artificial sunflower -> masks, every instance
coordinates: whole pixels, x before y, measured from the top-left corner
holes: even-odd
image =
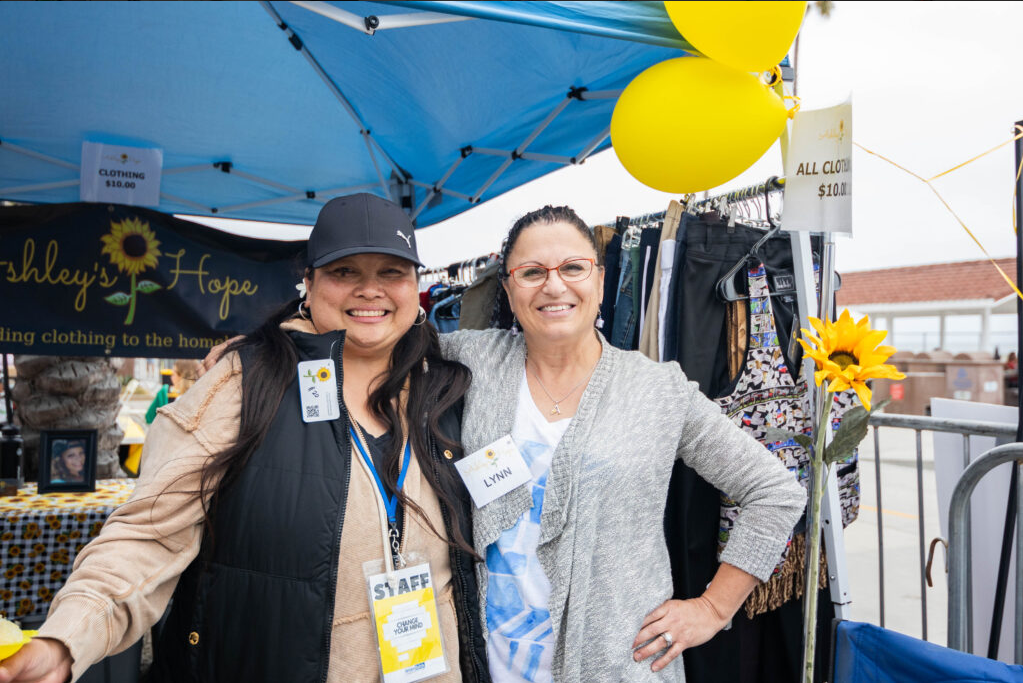
[[[111,220],[111,232],[101,237],[104,246],[101,253],[109,255],[111,263],[123,273],[134,276],[139,274],[147,269],[156,267],[158,257],[162,255],[158,248],[160,244],[147,222],[143,222],[136,218],[127,218],[119,223]]]
[[[827,390],[831,392],[844,391],[851,388],[855,391],[865,409],[869,411],[871,407],[871,391],[866,382],[872,379],[904,379],[905,375],[897,371],[894,365],[884,363],[897,350],[891,346],[879,346],[888,333],[883,330],[872,330],[867,315],[855,323],[848,311],[844,310],[837,321],[825,323],[816,318],[809,317],[811,324],[819,336],[815,336],[806,329],[801,330],[805,339],[798,339],[804,350],[816,362],[815,382],[819,387],[825,380],[830,381]]]
[[[321,367],[317,373],[317,378],[321,381],[327,381],[331,378],[331,374],[329,368],[325,367]]]

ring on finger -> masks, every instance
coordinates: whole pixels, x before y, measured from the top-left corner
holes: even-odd
[[[673,639],[670,633],[666,631],[661,634],[661,636],[665,641],[670,649],[673,644]]]

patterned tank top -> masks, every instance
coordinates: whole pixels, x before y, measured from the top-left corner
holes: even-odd
[[[807,383],[801,373],[794,379],[780,346],[765,268],[761,263],[747,270],[749,287],[747,348],[744,362],[731,390],[715,400],[725,414],[773,453],[806,489],[809,484],[809,453],[793,439],[782,441],[767,441],[767,430],[773,427],[791,432],[809,435],[812,431]],[[802,596],[802,552],[792,552],[793,538],[790,538],[787,548],[770,581],[758,587],[747,603],[747,613],[751,616],[777,607],[790,599]],[[847,526],[857,517],[859,506],[858,452],[837,464],[843,524]],[[741,509],[738,503],[722,493],[718,550],[720,556]],[[835,407],[832,411],[832,429],[837,429],[842,415],[858,401],[853,391],[835,394]],[[802,545],[801,533],[796,540]]]

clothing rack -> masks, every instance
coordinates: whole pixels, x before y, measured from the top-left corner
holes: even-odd
[[[764,182],[694,202],[695,195],[691,194],[684,196],[681,201],[683,207],[689,210],[694,210],[704,208],[708,209],[715,205],[726,204],[759,197],[772,192],[784,190],[785,178],[773,176],[764,181]],[[664,220],[667,212],[663,210],[658,212],[644,214],[637,217],[629,217],[626,224],[621,216],[615,221],[603,222],[596,225],[612,226],[620,232],[629,226],[645,225]]]
[[[420,288],[424,289],[435,283],[471,285],[481,272],[496,258],[496,254],[490,254],[452,263],[445,267],[425,268],[419,270],[420,280]]]
[[[710,207],[724,203],[725,204],[763,196],[771,192],[784,190],[785,184],[785,179],[777,176],[773,176],[762,183],[746,187],[713,197],[704,199],[692,204],[692,208]],[[689,202],[683,202],[687,207],[691,206]]]
[[[637,217],[633,217],[629,218],[629,226],[639,226],[657,222],[663,221],[666,215],[666,210],[654,213],[650,213]]]

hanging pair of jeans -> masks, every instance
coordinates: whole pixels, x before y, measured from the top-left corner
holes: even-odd
[[[610,239],[604,254],[604,294],[600,309],[600,315],[604,322],[602,333],[610,339],[614,325],[615,315],[615,305],[619,287],[621,263],[621,248],[622,240],[620,235],[616,234]]]
[[[634,349],[637,336],[638,322],[638,313],[637,286],[640,276],[640,251],[638,246],[634,246],[621,251],[621,266],[617,297],[614,312],[614,320],[611,334],[610,343],[620,349],[629,350]]]

